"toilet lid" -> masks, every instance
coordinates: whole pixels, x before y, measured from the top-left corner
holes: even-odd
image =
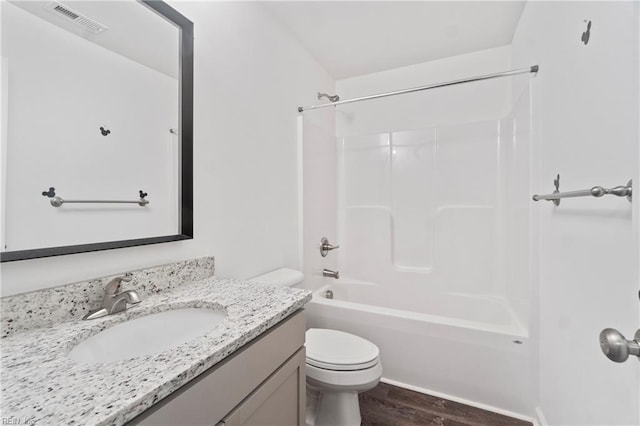
[[[378,363],[379,350],[377,346],[366,339],[344,332],[335,330],[310,328],[306,333],[306,362],[311,365],[317,367],[332,370],[359,370],[368,368],[373,366]]]

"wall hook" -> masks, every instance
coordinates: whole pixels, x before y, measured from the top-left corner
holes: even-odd
[[[43,191],[42,194],[44,196],[51,198],[55,197],[55,189],[54,187],[50,187],[48,191]]]
[[[589,20],[587,24],[587,28],[586,31],[583,32],[581,37],[581,41],[586,45],[588,44],[590,37],[590,31],[592,24],[593,23]]]

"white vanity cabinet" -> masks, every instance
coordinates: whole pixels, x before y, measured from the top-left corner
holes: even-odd
[[[304,346],[305,324],[303,311],[299,311],[278,325],[199,376],[132,420],[128,425],[179,425],[183,426],[200,425],[273,425],[282,426],[305,425],[305,350]]]

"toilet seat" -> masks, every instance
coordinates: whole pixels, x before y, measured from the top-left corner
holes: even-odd
[[[383,372],[381,363],[378,363],[370,368],[362,370],[344,371],[329,370],[320,368],[307,364],[306,369],[307,384],[317,388],[328,390],[351,391],[363,392],[372,388],[379,382]]]
[[[338,371],[353,371],[369,369],[373,367],[379,363],[379,350],[376,345],[363,338],[344,332],[335,330],[310,328],[306,333],[306,363],[311,366],[327,370]]]

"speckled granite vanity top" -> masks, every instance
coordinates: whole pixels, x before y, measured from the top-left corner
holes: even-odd
[[[2,389],[1,416],[7,418],[12,416],[23,424],[28,423],[42,425],[108,425],[125,423],[267,330],[303,306],[312,297],[308,291],[294,288],[277,288],[239,281],[211,277],[144,297],[141,304],[129,308],[126,312],[88,321],[74,320],[43,328],[19,332],[1,339],[1,369],[0,376]],[[81,341],[109,327],[130,319],[169,309],[182,307],[206,307],[225,310],[227,314],[225,320],[212,332],[175,348],[158,354],[105,364],[80,364],[67,357],[68,352]]]

